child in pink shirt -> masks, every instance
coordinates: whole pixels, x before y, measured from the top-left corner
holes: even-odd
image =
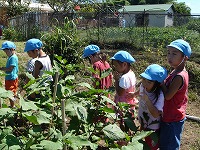
[[[112,74],[110,74],[106,77],[102,77],[103,72],[111,68],[110,67],[109,63],[104,59],[106,59],[104,54],[100,52],[100,48],[96,45],[89,45],[85,47],[83,54],[83,58],[89,59],[90,63],[92,64],[95,71],[92,75],[95,79],[93,83],[93,86],[98,89],[108,89],[112,84]]]
[[[112,62],[113,69],[114,71],[113,75],[115,80],[115,87],[116,91],[115,100],[114,98],[115,103],[121,102],[125,102],[132,105],[133,106],[138,102],[137,99],[133,98],[127,98],[127,94],[130,92],[134,92],[135,91],[136,79],[134,72],[131,69],[131,64],[135,62],[135,60],[128,52],[124,51],[119,51],[111,58]]]
[[[115,89],[116,93],[115,96],[114,101],[117,105],[120,102],[124,102],[129,104],[130,105],[130,109],[128,110],[133,117],[134,115],[134,114],[133,110],[135,109],[135,105],[138,103],[137,99],[133,97],[131,98],[127,98],[127,96],[129,93],[130,92],[135,92],[136,78],[134,73],[131,69],[131,64],[135,62],[135,59],[126,51],[119,51],[110,59],[112,60],[113,76],[115,80]],[[122,130],[127,131],[128,131],[128,129],[125,123],[124,124],[123,113],[121,110],[116,110],[117,115],[120,119],[120,126]]]

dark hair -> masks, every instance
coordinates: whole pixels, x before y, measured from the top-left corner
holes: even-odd
[[[158,100],[161,90],[160,86],[160,82],[156,81],[154,81],[154,85],[151,91],[155,94],[154,100],[155,99],[157,100],[153,103],[155,104]]]
[[[102,52],[100,52],[99,55],[100,60],[104,63],[105,66],[107,59],[107,54],[106,54]]]

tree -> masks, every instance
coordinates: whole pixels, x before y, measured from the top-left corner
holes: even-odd
[[[23,4],[17,1],[11,0],[4,1],[6,0],[4,0],[3,3],[7,3],[6,2],[8,3],[7,10],[7,18],[10,18],[15,16],[20,15],[24,13],[29,11],[28,5],[30,4],[28,3],[23,3]]]
[[[176,14],[187,15],[191,15],[191,8],[186,5],[185,2],[181,2],[179,3],[175,2],[173,3],[175,8],[175,12]]]
[[[131,5],[136,5],[149,4],[162,4],[171,3],[175,0],[128,0]]]
[[[78,1],[64,0],[39,0],[39,2],[44,3],[50,4],[49,5],[55,12],[62,11],[69,11],[73,9],[75,5]]]

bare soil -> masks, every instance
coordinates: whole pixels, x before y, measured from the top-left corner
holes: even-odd
[[[181,150],[200,150],[200,122],[195,121],[188,119],[187,119],[185,123],[182,137],[181,146]],[[189,100],[187,111],[187,114],[193,116],[200,117],[199,107],[199,103],[192,101],[194,102],[190,102]]]

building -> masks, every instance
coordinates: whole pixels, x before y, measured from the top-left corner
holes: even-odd
[[[124,7],[118,10],[120,13],[120,18],[122,18],[124,19],[126,23],[125,24],[126,27],[143,26],[160,27],[162,27],[173,26],[173,22],[174,16],[173,18],[175,8],[174,8],[173,4],[153,4],[151,5],[138,5],[122,6]]]

